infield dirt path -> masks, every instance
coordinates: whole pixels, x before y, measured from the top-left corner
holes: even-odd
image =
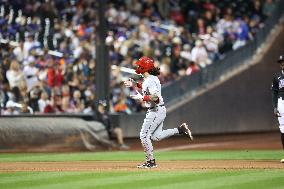
[[[7,172],[30,171],[133,171],[138,170],[136,166],[138,162],[120,161],[83,161],[79,162],[22,162],[4,163],[0,163],[0,172]],[[230,170],[235,169],[284,169],[284,165],[276,161],[268,161],[228,160],[205,160],[199,161],[193,160],[191,161],[159,161],[158,167],[154,170],[171,170],[175,169],[184,170],[190,170],[194,169],[201,170],[208,170],[212,169],[214,170],[223,169],[221,170],[228,169]]]
[[[181,150],[253,150],[257,149],[258,150],[281,149],[280,136],[278,132],[272,133],[243,134],[233,135],[223,135],[201,136],[197,136],[193,142],[189,142],[187,138],[183,137],[173,138],[154,143],[155,150],[158,151]],[[133,171],[137,170],[136,165],[142,162],[132,161],[77,161],[75,162],[0,162],[0,172],[34,171]],[[265,160],[267,161],[253,160],[191,160],[189,161],[158,161],[158,165],[159,167],[154,170],[163,170],[165,171],[174,169],[187,170],[200,170],[237,169],[284,169],[284,164],[280,164],[278,160]],[[141,145],[139,139],[128,139],[127,143],[131,146],[131,150],[136,151],[142,151]]]

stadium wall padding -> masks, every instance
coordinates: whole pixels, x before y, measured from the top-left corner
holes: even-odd
[[[0,151],[38,151],[72,151],[76,150],[89,151],[97,151],[106,149],[112,145],[108,139],[108,135],[106,129],[100,122],[92,121],[86,121],[76,118],[65,118],[23,117],[15,117],[11,118],[7,117],[2,117],[0,120]]]

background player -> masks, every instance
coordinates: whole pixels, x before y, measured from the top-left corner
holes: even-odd
[[[107,107],[106,101],[99,101],[98,106],[95,112],[95,119],[99,121],[105,126],[109,136],[109,138],[111,138],[115,137],[119,146],[118,146],[120,150],[129,150],[130,148],[129,146],[124,143],[124,139],[123,132],[121,128],[114,125],[113,124],[110,119],[108,111],[106,109],[106,105]]]
[[[278,118],[280,131],[281,133],[281,139],[283,148],[284,150],[284,55],[281,55],[278,60],[277,62],[280,64],[281,72],[278,73],[274,76],[272,86],[272,97],[274,113]],[[281,159],[281,163],[284,163],[284,159]]]
[[[134,87],[142,90],[142,94],[136,89],[136,95],[131,95],[131,98],[145,102],[145,106],[148,110],[141,129],[140,135],[140,139],[146,155],[146,162],[136,167],[140,168],[152,168],[157,167],[154,157],[153,152],[153,148],[151,140],[158,141],[171,136],[178,134],[184,134],[188,136],[192,141],[193,139],[190,129],[186,123],[181,124],[178,128],[163,130],[163,123],[166,116],[166,109],[164,105],[163,99],[161,95],[161,85],[157,76],[160,74],[159,68],[154,67],[154,59],[147,57],[141,57],[135,64],[137,65],[136,72],[137,74],[141,74],[144,76],[144,80],[142,84],[134,82],[134,80],[130,79],[124,82],[126,87]]]

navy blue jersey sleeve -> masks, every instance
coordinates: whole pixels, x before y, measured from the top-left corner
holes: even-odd
[[[278,97],[279,85],[278,80],[277,82],[277,77],[274,77],[272,84],[271,91],[272,89],[272,102],[273,108],[277,108]]]

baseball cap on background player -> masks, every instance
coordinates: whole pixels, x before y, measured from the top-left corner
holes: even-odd
[[[277,62],[280,63],[284,62],[284,55],[280,55],[280,56]]]
[[[107,105],[107,104],[106,100],[99,100],[98,104],[103,106],[106,107]]]
[[[146,72],[148,72],[154,69],[155,68],[154,64],[154,60],[153,59],[149,57],[144,56],[140,58],[139,58],[137,62],[134,64],[138,65],[138,66],[135,71],[138,74],[142,74]]]

